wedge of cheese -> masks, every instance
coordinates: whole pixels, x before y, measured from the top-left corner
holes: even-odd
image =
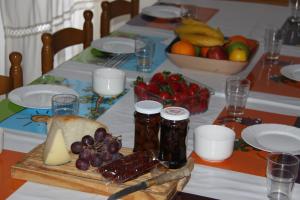
[[[72,143],[76,141],[80,141],[84,135],[89,135],[93,136],[96,129],[100,127],[107,129],[107,127],[101,123],[96,121],[76,116],[55,116],[49,120],[47,125],[48,133],[44,148],[43,157],[44,164],[49,165],[61,165],[71,161],[70,148]]]
[[[71,161],[71,157],[69,152],[67,148],[66,147],[65,140],[64,138],[62,129],[57,129],[51,133],[47,139],[44,151],[44,163],[48,165],[59,165],[64,164]]]

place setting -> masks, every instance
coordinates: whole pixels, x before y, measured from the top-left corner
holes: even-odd
[[[126,33],[122,32],[115,32],[110,36],[104,37],[93,41],[91,46],[86,49],[78,55],[71,60],[79,64],[78,65],[82,63],[90,65],[86,69],[91,73],[98,68],[117,68],[125,71],[129,71],[146,73],[151,73],[157,68],[164,62],[166,58],[165,51],[166,46],[163,42],[163,38],[158,37],[146,36],[142,36],[135,34]],[[76,69],[78,68],[70,65],[70,69]]]
[[[275,94],[279,95],[295,97],[299,97],[298,92],[290,92],[293,90],[299,90],[299,79],[300,70],[299,68],[300,58],[298,57],[283,55],[281,54],[281,50],[283,43],[285,33],[281,28],[275,25],[269,25],[265,28],[264,41],[264,53],[261,57],[248,76],[248,78],[253,82],[251,90],[262,92]]]
[[[131,20],[127,23],[128,25],[139,26],[144,26],[146,25],[152,27],[170,30],[172,30],[178,26],[181,22],[181,18],[193,18],[201,21],[206,22],[219,11],[213,8],[200,7],[190,4],[173,3],[169,3],[161,1],[151,6],[143,8],[141,11],[141,15],[137,16]]]

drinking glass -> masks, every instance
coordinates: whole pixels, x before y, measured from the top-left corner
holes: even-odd
[[[291,10],[291,16],[294,20],[299,21],[300,13],[300,0],[289,0],[289,6]]]
[[[244,114],[244,111],[249,93],[250,87],[250,80],[241,78],[242,77],[229,77],[226,81],[225,95],[226,99],[226,106],[227,112],[229,116],[240,116]]]
[[[266,55],[267,60],[273,61],[277,61],[279,60],[280,52],[283,41],[283,35],[282,30],[276,27],[267,27],[265,31],[264,44]]]
[[[154,41],[149,38],[143,37],[137,37],[135,41],[135,53],[137,61],[137,71],[143,72],[147,72],[151,71],[151,67],[153,62],[153,58],[155,49],[155,45]]]
[[[274,200],[290,200],[291,198],[291,194],[293,189],[294,183],[296,179],[298,174],[299,164],[299,159],[295,156],[291,154],[287,153],[270,153],[267,158],[267,170],[266,174],[267,178],[267,194],[269,199]]]
[[[78,114],[79,106],[79,101],[77,96],[72,94],[57,94],[52,97],[52,111],[53,115],[76,115]]]

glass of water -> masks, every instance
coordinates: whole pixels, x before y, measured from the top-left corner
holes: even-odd
[[[154,41],[149,38],[145,37],[137,37],[135,41],[135,53],[137,61],[137,71],[144,72],[150,72],[153,61],[154,54],[155,50],[155,45]]]
[[[79,106],[79,101],[77,96],[72,94],[57,94],[52,97],[52,111],[53,115],[76,115],[78,114]]]
[[[298,175],[299,165],[299,161],[298,157],[288,153],[270,153],[267,158],[267,170],[266,174],[267,178],[267,186],[268,198],[272,200],[290,200],[293,187],[296,179]]]
[[[266,27],[265,33],[264,44],[266,55],[267,60],[274,61],[278,61],[279,59],[281,48],[283,41],[283,33],[280,28],[274,27],[268,27],[267,29]]]
[[[225,95],[226,99],[226,106],[227,112],[229,116],[240,116],[244,114],[244,111],[249,93],[250,87],[250,80],[241,78],[242,77],[232,76],[234,77],[229,77],[226,81]]]

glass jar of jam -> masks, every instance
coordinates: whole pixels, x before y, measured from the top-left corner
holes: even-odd
[[[160,144],[159,160],[166,161],[166,164],[172,169],[176,169],[184,166],[187,161],[186,156],[186,138],[188,131],[189,117],[190,113],[187,109],[180,107],[167,107],[162,110],[160,114],[161,116]]]
[[[134,112],[135,120],[135,130],[134,147],[133,152],[140,151],[151,150],[155,152],[156,153],[158,153],[159,149],[159,135],[158,137],[160,126],[160,111],[161,111],[163,107],[161,103],[155,101],[149,100],[143,100],[145,101],[140,101],[135,104],[135,114]]]

